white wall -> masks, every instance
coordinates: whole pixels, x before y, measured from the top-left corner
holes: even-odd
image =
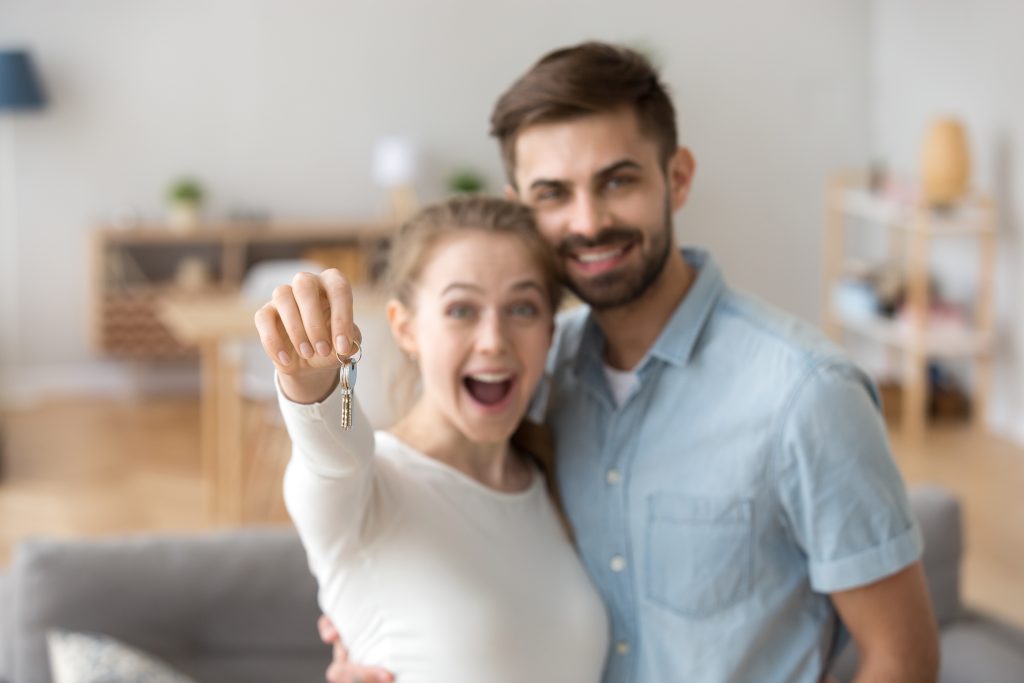
[[[539,56],[553,47],[593,38],[644,44],[657,54],[675,94],[684,142],[696,152],[699,168],[691,203],[677,219],[682,239],[711,246],[733,283],[813,321],[818,317],[823,181],[830,169],[863,163],[868,142],[868,7],[843,0],[794,0],[758,2],[528,0],[491,4],[472,0],[293,1],[209,0],[0,0],[0,46],[28,45],[39,64],[53,103],[44,115],[18,121],[22,309],[19,360],[7,382],[23,388],[39,377],[95,376],[96,369],[86,336],[88,301],[87,236],[99,220],[130,207],[156,217],[169,179],[185,171],[197,174],[210,189],[214,214],[239,205],[265,207],[279,217],[364,217],[376,213],[384,200],[367,173],[373,141],[383,133],[411,133],[424,144],[431,171],[421,190],[428,197],[440,189],[440,178],[455,165],[469,164],[484,170],[495,184],[502,178],[495,144],[487,137],[487,119],[495,97]]]
[[[938,114],[953,114],[965,121],[970,139],[974,185],[994,194],[1000,210],[1000,252],[997,286],[997,317],[1000,335],[990,420],[995,429],[1024,441],[1024,275],[1024,81],[1019,70],[1024,63],[1024,44],[1019,37],[1024,21],[1024,5],[1018,0],[875,0],[872,9],[871,84],[874,104],[871,110],[871,138],[875,154],[887,158],[896,170],[917,173],[922,140],[929,121]],[[938,249],[940,263],[954,279],[961,276],[956,272],[956,255],[948,252],[967,248],[954,243]]]

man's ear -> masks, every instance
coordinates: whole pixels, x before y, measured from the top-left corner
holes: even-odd
[[[684,147],[679,147],[668,162],[667,177],[671,198],[673,211],[680,209],[686,203],[696,169],[695,159],[689,150]]]
[[[515,188],[512,184],[506,184],[504,187],[504,192],[505,198],[511,201],[519,201],[518,193]]]
[[[414,359],[418,358],[418,347],[412,325],[412,314],[408,307],[398,300],[393,298],[388,301],[386,309],[387,320],[393,336],[399,348],[408,356]]]

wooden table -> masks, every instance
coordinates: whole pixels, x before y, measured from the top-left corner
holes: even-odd
[[[246,303],[236,291],[198,294],[168,294],[159,301],[157,311],[159,318],[180,342],[199,347],[201,368],[201,458],[209,513],[216,522],[236,525],[242,518],[243,472],[242,429],[242,402],[238,388],[239,374],[238,341],[255,339],[257,335],[253,319],[256,308]]]

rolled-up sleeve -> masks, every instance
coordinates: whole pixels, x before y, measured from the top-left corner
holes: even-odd
[[[792,393],[781,420],[775,456],[775,476],[784,515],[798,543],[807,556],[811,585],[817,592],[830,593],[867,585],[901,570],[921,557],[922,538],[910,509],[905,487],[890,450],[885,428],[871,380],[849,362],[826,363],[811,369]]]

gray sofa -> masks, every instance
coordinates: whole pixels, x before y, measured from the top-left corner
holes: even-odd
[[[322,681],[330,651],[319,642],[315,628],[318,611],[313,584],[297,537],[289,530],[258,529],[183,537],[148,537],[95,541],[32,540],[21,545],[6,577],[0,577],[0,679],[15,683],[40,683],[50,680],[43,633],[53,627],[106,633],[158,656],[201,681],[215,683],[236,681],[250,683]],[[959,597],[959,569],[962,547],[959,504],[945,491],[935,487],[915,487],[910,495],[926,539],[925,565],[942,635],[942,683],[1011,683],[1024,680],[1024,634],[962,607]],[[850,681],[857,654],[850,648],[838,661],[835,672],[842,681]]]
[[[107,634],[157,656],[199,681],[263,683],[322,681],[331,655],[316,634],[316,585],[307,568],[304,552],[294,532],[286,529],[255,529],[180,537],[152,536],[94,541],[31,540],[19,546],[7,576],[0,580],[0,680],[16,683],[43,683],[50,680],[44,633],[54,627]]]

